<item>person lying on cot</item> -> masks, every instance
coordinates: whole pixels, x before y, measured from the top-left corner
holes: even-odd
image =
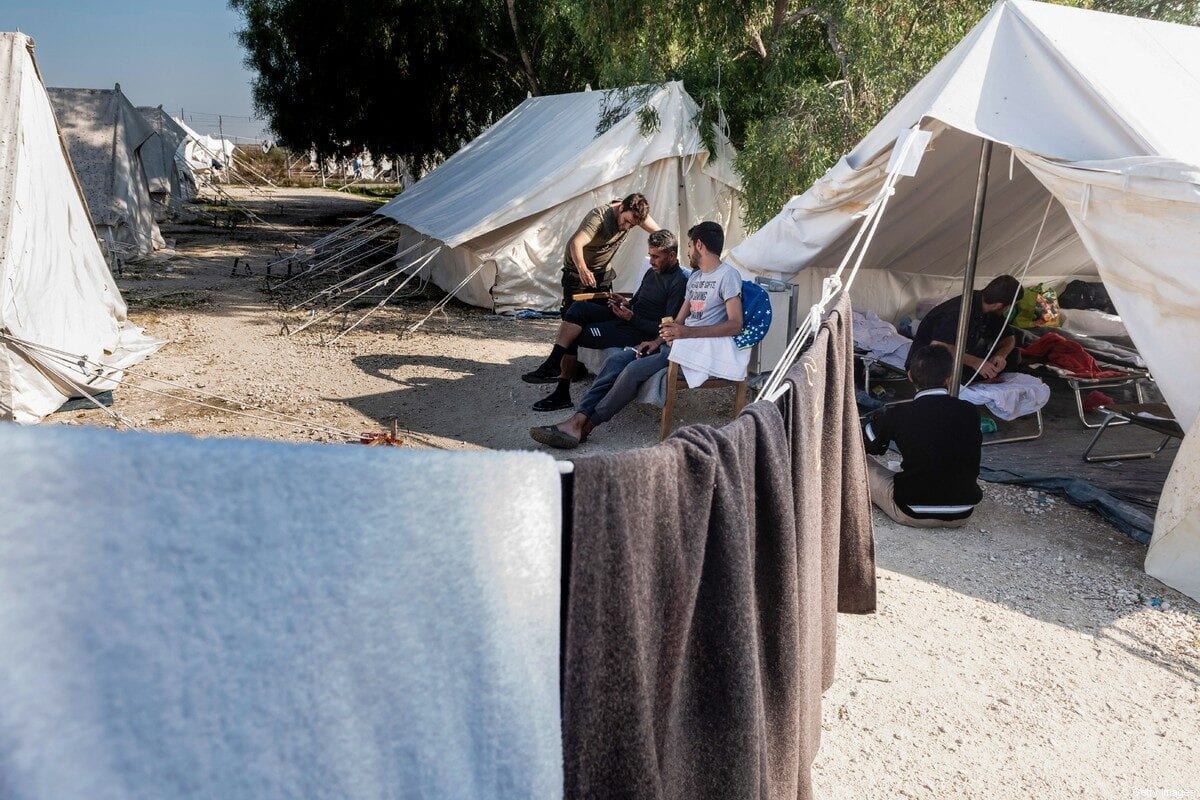
[[[693,272],[687,280],[686,292],[675,318],[663,320],[657,338],[640,343],[636,348],[627,348],[607,359],[601,371],[579,404],[579,411],[561,424],[531,428],[530,435],[535,441],[556,448],[571,449],[586,441],[593,428],[610,419],[636,397],[640,385],[667,366],[671,343],[680,338],[734,336],[742,330],[742,279],[736,268],[722,261],[720,256],[724,243],[723,229],[716,222],[702,222],[689,230],[688,255]]]
[[[875,413],[864,427],[864,441],[867,454],[883,456],[893,441],[903,458],[898,473],[872,458],[867,459],[869,489],[872,502],[897,523],[917,528],[956,527],[964,525],[982,498],[982,492],[977,482],[980,467],[982,440],[978,411],[970,402],[949,396],[948,388],[953,368],[953,357],[949,349],[936,345],[927,345],[913,351],[909,360],[908,377],[919,390],[912,402],[888,406]]]
[[[973,291],[964,347],[962,382],[968,382],[978,373],[976,380],[992,380],[1004,372],[1014,370],[1020,361],[1015,335],[1004,335],[1007,328],[1011,309],[1021,295],[1020,281],[1010,275],[996,276],[983,290]],[[953,354],[956,341],[962,299],[961,295],[944,302],[930,310],[920,322],[911,346],[908,367],[913,354],[923,347],[931,344],[943,347]]]
[[[683,300],[687,279],[679,265],[677,238],[673,232],[663,229],[650,233],[648,248],[650,268],[643,277],[640,287],[630,300],[614,294],[605,305],[590,301],[574,302],[563,316],[552,351],[541,366],[521,376],[527,383],[558,383],[553,393],[532,405],[535,411],[552,411],[572,407],[569,387],[576,368],[578,346],[602,349],[613,347],[632,347],[656,335],[662,318],[674,314]]]

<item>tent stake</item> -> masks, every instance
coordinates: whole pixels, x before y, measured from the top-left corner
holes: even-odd
[[[963,281],[963,290],[960,306],[950,391],[951,396],[958,397],[961,383],[961,375],[964,357],[965,340],[972,306],[973,292],[989,173],[993,142],[984,138],[981,147],[980,160],[974,204],[972,226],[966,268]]]

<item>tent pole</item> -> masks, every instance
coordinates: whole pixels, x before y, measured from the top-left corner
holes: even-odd
[[[965,342],[972,305],[973,292],[982,225],[993,143],[989,138],[982,141],[967,262],[964,277],[955,344],[952,377],[949,388],[951,396],[957,397],[959,393],[964,356]]]

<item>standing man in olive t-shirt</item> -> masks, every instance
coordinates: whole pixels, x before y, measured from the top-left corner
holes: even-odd
[[[611,291],[615,275],[609,264],[630,229],[638,225],[648,232],[658,231],[660,227],[650,215],[648,202],[642,194],[634,193],[621,200],[615,200],[589,212],[569,241],[565,253],[562,280],[563,292],[562,309],[563,313],[571,304],[573,294],[589,291]]]

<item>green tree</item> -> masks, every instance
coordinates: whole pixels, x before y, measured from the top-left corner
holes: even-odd
[[[375,152],[400,157],[414,167],[430,167],[524,99],[525,95],[577,90],[591,77],[587,56],[574,40],[574,29],[552,3],[524,0],[361,0],[351,3],[328,0],[229,0],[246,22],[238,37],[247,54],[246,63],[256,74],[253,86],[255,104],[284,144],[299,149],[316,148],[321,154],[336,154],[364,146]]]
[[[730,136],[739,151],[736,165],[743,178],[748,223],[755,227],[772,218],[790,197],[804,191],[846,152],[982,18],[993,4],[988,0],[820,0],[804,5],[786,0],[662,0],[651,6],[628,0],[566,0],[579,38],[589,44],[604,86],[681,79],[704,107],[705,121],[716,121],[719,107],[727,117]],[[1070,5],[1189,24],[1200,22],[1200,1],[1071,0]]]

